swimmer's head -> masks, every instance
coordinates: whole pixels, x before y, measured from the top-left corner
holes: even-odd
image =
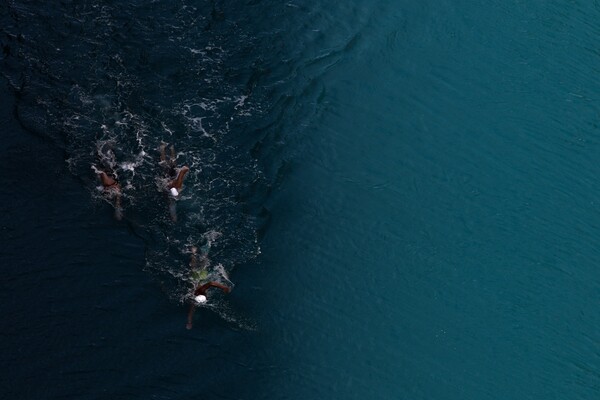
[[[174,187],[170,189],[170,193],[173,197],[177,197],[179,194],[179,193],[176,188],[174,188]]]
[[[197,303],[202,304],[206,303],[207,301],[207,300],[206,296],[202,295],[199,295],[194,298]]]

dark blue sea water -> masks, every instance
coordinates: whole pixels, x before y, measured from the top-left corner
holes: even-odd
[[[599,235],[600,79],[600,7],[595,1],[549,2],[492,1],[480,4],[461,1],[315,1],[65,1],[58,3],[14,0],[0,3],[1,145],[0,306],[1,397],[9,399],[197,399],[596,399],[600,394]],[[207,249],[213,266],[222,265],[231,295],[212,294],[209,304],[196,312],[193,330],[184,329],[190,288],[188,263],[193,245]],[[158,146],[163,142],[175,145],[178,164],[191,167],[173,222],[161,186]],[[92,166],[111,165],[123,188],[124,220],[114,220],[112,205],[102,197]]]

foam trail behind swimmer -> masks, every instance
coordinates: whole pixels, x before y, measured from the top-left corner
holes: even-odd
[[[234,284],[229,278],[228,274],[223,265],[219,263],[215,267],[215,271],[228,283],[229,283],[233,288]]]

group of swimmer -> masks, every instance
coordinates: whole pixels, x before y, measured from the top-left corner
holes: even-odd
[[[186,328],[191,329],[193,325],[193,316],[197,305],[207,304],[208,289],[217,288],[226,293],[230,292],[232,288],[212,279],[216,274],[208,270],[211,264],[206,251],[199,255],[197,246],[191,246],[190,279],[193,285],[193,289],[190,293],[190,308],[188,314]],[[189,171],[189,167],[185,165],[178,169],[176,162],[177,156],[173,145],[170,146],[170,156],[166,156],[166,143],[162,143],[159,148],[160,156],[159,164],[162,168],[167,179],[163,189],[169,199],[169,207],[171,218],[175,223],[177,219],[175,208],[175,202],[182,190],[184,178]],[[115,218],[120,221],[123,216],[121,202],[122,190],[116,175],[110,167],[105,166],[104,170],[93,167],[101,182],[104,195],[109,199],[114,200]]]
[[[163,142],[159,148],[160,154],[160,160],[159,164],[162,168],[167,179],[167,183],[164,188],[169,197],[171,217],[175,222],[177,218],[174,206],[174,201],[178,198],[183,186],[184,179],[189,170],[189,166],[184,166],[178,169],[176,163],[176,157],[174,146],[170,147],[170,156],[168,159],[165,152],[166,144]],[[94,168],[101,182],[105,196],[110,199],[114,199],[115,217],[117,220],[121,220],[123,216],[121,201],[122,190],[117,178],[116,174],[112,171],[110,167],[105,167],[106,171],[100,169]]]

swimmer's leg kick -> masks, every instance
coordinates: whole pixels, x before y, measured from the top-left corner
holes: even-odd
[[[163,142],[159,147],[160,155],[160,161],[159,163],[163,168],[165,172],[168,176],[173,177],[176,175],[176,161],[175,163],[176,157],[175,151],[173,145],[170,146],[170,157],[167,161],[166,153],[165,149],[167,144]]]
[[[161,163],[167,162],[166,161],[166,156],[165,151],[166,143],[161,143],[161,145],[159,147],[160,155],[160,159]]]

